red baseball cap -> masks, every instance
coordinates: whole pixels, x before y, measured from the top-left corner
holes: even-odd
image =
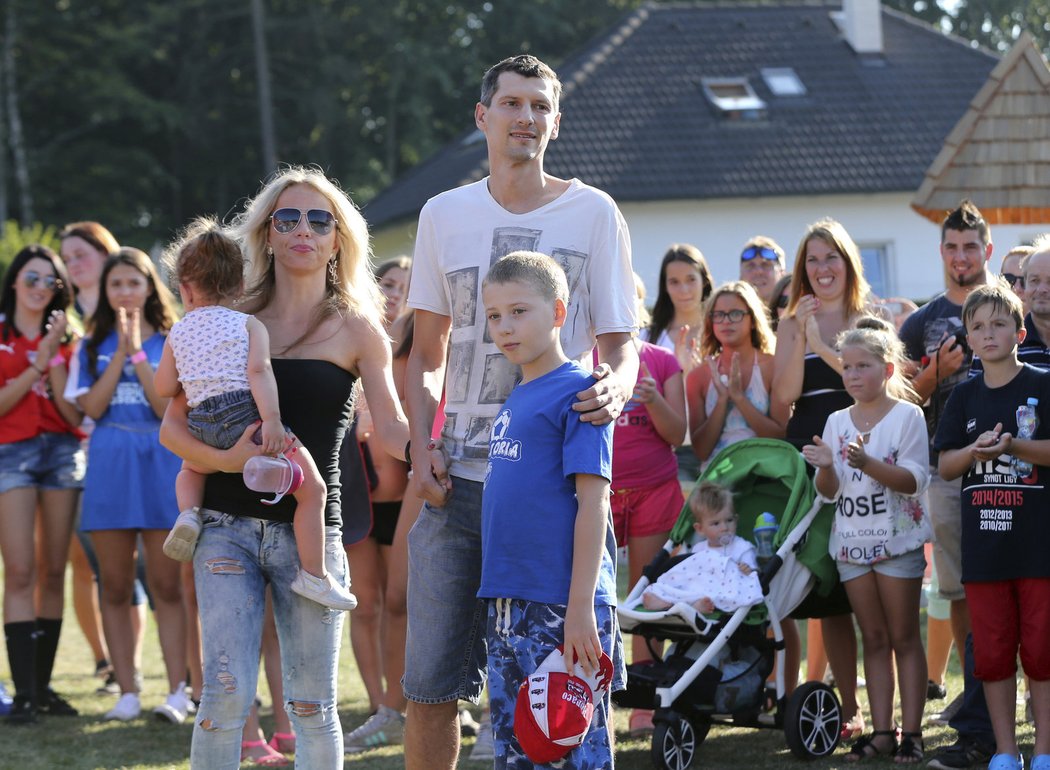
[[[567,673],[562,649],[558,647],[548,656],[532,675],[526,677],[519,689],[514,716],[514,731],[521,748],[531,761],[538,764],[548,764],[563,758],[574,748],[582,743],[588,731],[596,703],[604,696],[611,682],[613,669],[609,656],[603,652],[597,669],[591,676],[585,676],[578,662],[572,675]]]

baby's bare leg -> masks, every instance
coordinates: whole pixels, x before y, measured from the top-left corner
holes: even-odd
[[[651,593],[643,593],[642,599],[643,607],[652,610],[661,610],[671,608],[672,604],[658,597]]]
[[[187,462],[183,462],[181,470],[176,478],[175,488],[178,505],[180,512],[201,506],[203,499],[206,472],[204,469]]]
[[[293,494],[297,504],[293,525],[301,568],[315,577],[323,578],[326,574],[324,562],[324,523],[327,489],[310,454],[300,442],[296,441],[294,445],[296,452],[289,457],[301,466],[304,474],[303,485]]]

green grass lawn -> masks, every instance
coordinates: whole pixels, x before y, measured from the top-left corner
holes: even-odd
[[[187,768],[192,725],[174,726],[154,720],[148,711],[163,700],[166,686],[152,619],[147,630],[144,668],[143,717],[130,723],[104,722],[102,717],[115,701],[115,696],[94,694],[99,681],[93,676],[94,662],[68,605],[53,685],[82,712],[79,718],[42,718],[36,727],[12,728],[0,724],[0,768]],[[781,731],[714,727],[699,751],[692,767],[713,770],[724,768],[755,768],[759,770],[787,767],[823,769],[847,767],[841,748],[833,758],[807,764],[794,759],[787,749]],[[367,717],[367,701],[357,673],[348,638],[344,638],[340,670],[340,711],[345,731],[354,728]],[[615,716],[618,736],[617,768],[639,770],[651,767],[649,741],[627,739],[627,712]],[[401,748],[391,748],[346,758],[345,768],[388,770],[404,767]],[[927,752],[955,739],[947,728],[925,727]],[[1028,756],[1035,738],[1031,724],[1018,727],[1023,751]],[[949,671],[949,697],[953,697],[962,687],[954,657]],[[465,758],[474,739],[465,739],[460,768],[485,768],[486,763],[471,763]],[[272,730],[268,697],[263,683],[264,727],[268,735]],[[0,656],[0,677],[10,686],[6,654]],[[927,715],[937,712],[947,701],[937,701],[927,705]]]

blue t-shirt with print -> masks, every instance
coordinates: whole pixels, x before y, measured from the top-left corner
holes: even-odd
[[[567,606],[572,571],[574,538],[577,509],[575,473],[611,478],[613,424],[598,426],[580,420],[580,414],[572,409],[577,393],[594,385],[591,375],[574,362],[567,362],[549,373],[516,387],[493,422],[490,440],[489,461],[482,502],[482,576],[478,598],[510,598]],[[595,596],[595,605],[616,605],[615,561],[615,544],[610,517],[606,511],[606,539]]]

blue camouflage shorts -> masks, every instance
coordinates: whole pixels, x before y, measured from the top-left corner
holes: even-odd
[[[563,642],[566,607],[514,599],[488,600],[486,631],[488,646],[488,679],[496,770],[531,770],[535,767],[556,768],[560,770],[604,770],[613,766],[609,693],[597,704],[589,730],[583,742],[560,761],[549,765],[534,765],[523,752],[514,735],[514,711],[519,688],[524,678],[533,673],[550,653]],[[601,645],[613,662],[612,692],[624,689],[626,676],[622,642],[614,606],[597,606],[594,611]]]

